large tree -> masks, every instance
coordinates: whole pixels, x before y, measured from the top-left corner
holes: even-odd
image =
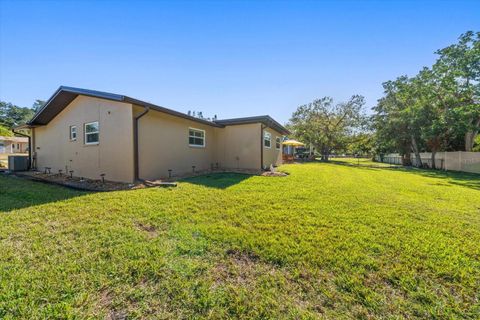
[[[34,114],[34,110],[30,108],[26,107],[20,107],[15,105],[11,103],[0,101],[0,124],[8,128],[11,128],[25,123],[32,118]]]
[[[393,152],[399,152],[402,156],[402,161],[404,165],[411,165],[410,152],[414,152],[416,160],[415,164],[421,166],[420,150],[422,146],[420,135],[419,123],[423,120],[423,116],[419,111],[418,97],[413,80],[404,75],[395,80],[383,83],[384,95],[373,109],[376,113],[373,118],[374,120],[374,127],[377,132],[377,149],[380,153]]]
[[[439,58],[432,68],[424,68],[415,76],[411,78],[404,76],[384,83],[384,95],[375,107],[374,126],[376,130],[377,152],[398,152],[404,155],[404,163],[408,164],[410,151],[415,154],[416,164],[421,166],[420,151],[426,150],[431,152],[431,165],[435,168],[435,157],[437,152],[443,150],[455,150],[464,149],[471,152],[480,129],[480,33],[467,32],[459,38],[459,43],[437,51]],[[459,143],[460,139],[464,141],[462,147]]]
[[[40,99],[36,99],[32,106],[32,110],[33,108],[34,112],[38,112],[45,104],[46,103],[45,101]]]
[[[441,90],[438,90],[437,99],[445,108],[449,110],[449,116],[451,117],[452,131],[463,136],[465,145],[464,147],[465,151],[471,151],[474,145],[475,140],[480,131],[480,32],[475,32],[469,31],[459,37],[458,43],[452,45],[437,51],[439,58],[432,68],[441,85]]]
[[[0,125],[0,136],[2,136],[9,137],[13,135],[12,131],[10,130],[6,127],[2,125]]]
[[[353,135],[360,130],[365,123],[364,101],[364,97],[359,95],[354,95],[347,102],[335,103],[332,98],[328,97],[317,99],[308,104],[300,106],[293,114],[290,120],[289,126],[294,136],[311,145],[321,152],[322,160],[328,161],[330,153],[344,149]]]

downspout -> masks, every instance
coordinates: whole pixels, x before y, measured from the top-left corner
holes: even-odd
[[[28,135],[18,132],[15,131],[15,129],[10,130],[15,134],[19,135],[23,137],[27,137],[28,139],[28,155],[29,159],[28,164],[28,169],[32,168],[31,167],[32,158],[31,141],[31,137]]]
[[[264,138],[263,133],[264,129],[268,127],[263,124],[261,124],[261,133],[260,138],[261,136],[260,143],[260,154],[261,164],[260,169],[263,170],[263,153],[264,145],[263,147],[264,142]]]
[[[149,112],[150,108],[151,107],[145,106],[143,106],[145,110],[134,118],[133,128],[134,138],[134,181],[140,180],[139,177],[139,150],[138,145],[139,141],[138,136],[138,123],[139,119]]]

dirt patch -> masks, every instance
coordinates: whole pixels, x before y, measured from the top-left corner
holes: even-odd
[[[137,228],[147,233],[150,238],[154,238],[154,237],[158,236],[158,228],[152,225],[137,222],[136,225]]]
[[[234,250],[228,250],[226,253],[226,259],[216,264],[213,274],[215,287],[226,284],[232,284],[244,286],[253,286],[258,280],[259,275],[272,274],[278,271],[275,266],[260,261],[258,257],[253,253],[242,252]]]
[[[112,302],[113,299],[110,291],[106,289],[103,289],[100,294],[99,303],[102,308],[108,308],[111,306]]]
[[[123,320],[127,319],[127,313],[123,311],[110,311],[107,316],[106,319],[109,320]]]
[[[124,311],[120,310],[115,310],[113,306],[113,295],[111,291],[106,288],[105,288],[101,290],[99,299],[98,304],[100,310],[103,310],[100,312],[106,312],[105,320],[122,320],[127,319],[128,314]]]

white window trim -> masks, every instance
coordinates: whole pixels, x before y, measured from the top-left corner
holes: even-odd
[[[272,145],[271,137],[271,133],[267,131],[264,131],[263,142],[263,144],[264,148],[271,149],[271,143]],[[265,143],[266,138],[268,135],[269,139],[268,139],[270,142],[270,146],[266,146]]]
[[[99,143],[99,141],[95,142],[87,142],[87,135],[86,129],[87,125],[89,125],[97,123],[99,128],[99,123],[98,121],[92,121],[94,122],[89,122],[84,124],[84,144],[87,145],[98,145]],[[97,133],[99,138],[100,135],[99,134],[99,129],[98,130],[98,131],[94,132],[87,133],[89,134],[93,134]]]
[[[78,131],[77,132],[77,127],[76,125],[72,125],[68,128],[70,129],[69,136],[70,141],[77,141]],[[72,129],[75,129],[75,136],[73,139],[72,136]]]
[[[275,142],[275,146],[276,150],[280,150],[281,149],[282,141],[281,137],[277,136],[276,137]],[[280,145],[278,148],[277,145],[277,140],[279,140]]]
[[[197,128],[191,127],[189,127],[188,130],[188,141],[189,147],[198,148],[205,148],[206,146],[206,134],[205,130]],[[189,141],[191,136],[190,135],[190,130],[200,131],[203,132],[203,145],[190,144]],[[196,138],[198,138],[197,136]]]

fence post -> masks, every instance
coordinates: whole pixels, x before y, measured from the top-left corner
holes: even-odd
[[[462,162],[462,156],[461,158],[462,151],[459,151],[459,171],[463,171]]]

